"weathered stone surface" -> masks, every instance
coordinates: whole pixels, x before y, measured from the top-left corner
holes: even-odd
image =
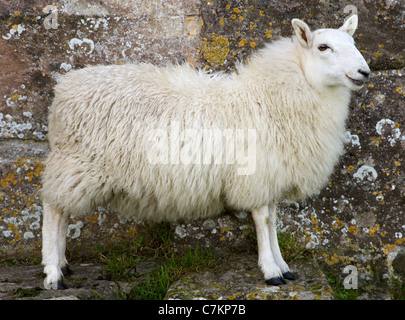
[[[373,70],[399,69],[404,67],[405,60],[403,51],[404,47],[399,40],[404,38],[403,17],[404,3],[399,1],[387,1],[383,2],[356,0],[352,1],[340,1],[336,0],[324,1],[268,1],[264,0],[250,1],[207,1],[206,5],[202,5],[201,13],[204,21],[204,28],[202,34],[209,42],[222,42],[223,50],[229,50],[227,55],[218,62],[214,62],[207,57],[203,56],[203,60],[207,67],[215,70],[232,69],[235,63],[248,57],[251,51],[262,46],[271,40],[291,36],[291,20],[298,17],[306,21],[313,30],[328,27],[335,28],[340,27],[349,14],[357,12],[359,16],[359,27],[355,35],[356,43]]]
[[[95,64],[120,64],[146,61],[161,65],[169,61],[178,62],[188,60],[195,64],[195,49],[201,26],[196,1],[71,1],[56,2],[57,7],[43,1],[19,1],[0,4],[0,109],[0,257],[12,255],[18,252],[39,254],[41,241],[40,231],[42,211],[40,197],[40,174],[49,149],[47,143],[47,115],[53,96],[53,87],[58,76],[74,69]],[[105,208],[100,209],[83,219],[73,219],[69,227],[70,246],[81,248],[92,246],[99,241],[118,241],[123,237],[134,235],[138,230],[138,224],[126,224],[118,219]],[[53,17],[52,10],[56,13]]]
[[[139,11],[130,11],[128,15],[114,13],[93,11],[88,12],[92,6],[87,6],[86,2],[66,1],[58,11],[58,15],[54,18],[57,23],[56,29],[46,27],[46,19],[51,16],[50,11],[46,14],[42,12],[40,7],[15,7],[11,14],[1,16],[0,33],[0,61],[3,67],[0,71],[0,96],[5,101],[0,106],[0,139],[10,138],[46,140],[47,126],[47,111],[53,96],[52,90],[58,76],[72,69],[81,68],[90,64],[119,64],[146,61],[162,65],[169,61],[180,62],[188,58],[194,60],[191,47],[195,47],[199,30],[199,24],[185,17],[185,9],[182,3],[171,2],[171,11],[159,16],[160,8],[157,4],[161,3],[164,8],[170,6],[163,1],[155,1],[150,13],[147,9],[147,1],[134,1],[146,8]]]
[[[335,299],[335,289],[328,284],[327,277],[321,270],[317,262],[310,257],[291,263],[292,271],[297,280],[287,281],[287,285],[278,287],[266,285],[262,274],[257,266],[257,258],[255,254],[242,253],[232,254],[228,253],[222,255],[223,262],[209,271],[196,272],[185,275],[171,285],[164,299],[191,299],[252,300],[308,300],[319,299],[326,300]],[[99,263],[75,263],[70,266],[72,273],[64,278],[65,290],[44,290],[42,284],[44,277],[42,273],[42,267],[29,265],[0,266],[0,300],[76,300],[121,299],[130,297],[131,290],[147,277],[149,273],[160,265],[161,261],[149,260],[144,260],[137,264],[135,270],[139,277],[126,281],[110,281],[103,271],[105,266]],[[393,297],[387,287],[360,276],[358,287],[361,293],[356,299],[392,299]],[[343,275],[340,286],[343,286]],[[397,288],[399,296],[401,289]]]
[[[403,279],[401,280],[405,280],[405,250],[403,247],[397,254],[392,262],[392,266],[396,275],[400,276]]]
[[[279,37],[292,35],[291,20],[296,17],[304,18],[312,28],[340,26],[354,7],[358,9],[360,24],[355,40],[373,70],[369,84],[353,96],[347,128],[348,143],[346,151],[328,185],[317,195],[303,202],[279,204],[280,229],[300,234],[309,248],[334,250],[338,246],[369,253],[371,261],[378,259],[391,263],[388,258],[400,250],[405,241],[404,188],[404,121],[405,116],[404,95],[404,32],[403,17],[405,3],[401,1],[306,1],[195,1],[133,0],[120,1],[64,0],[55,2],[58,7],[45,9],[49,3],[43,0],[0,2],[0,160],[0,256],[8,256],[23,252],[39,254],[41,235],[40,230],[42,211],[39,197],[40,175],[47,152],[47,113],[53,97],[52,89],[58,76],[74,69],[95,64],[119,64],[140,61],[163,65],[169,61],[176,62],[187,60],[197,66],[211,70],[231,71],[237,61],[247,59],[252,51]],[[222,218],[174,225],[177,247],[198,242],[202,245],[232,247],[245,246],[249,236],[254,234],[250,217],[238,218],[231,214]],[[69,246],[79,249],[87,248],[98,241],[118,241],[123,237],[135,235],[141,225],[129,224],[112,217],[108,208],[101,208],[81,219],[74,219],[69,226]],[[330,251],[324,258],[332,268],[343,257],[360,268],[372,267],[363,254],[362,263],[357,259],[358,253],[340,255]],[[51,24],[52,9],[58,12],[55,30]]]
[[[315,261],[307,261],[293,265],[293,273],[297,276],[297,280],[288,282],[288,285],[278,287],[266,285],[261,273],[257,266],[256,255],[244,254],[232,257],[227,257],[227,262],[212,271],[189,274],[173,284],[166,295],[166,299],[221,299],[226,300],[241,299],[264,300],[268,299],[283,300],[302,300],[325,299],[329,300],[334,298],[333,292]],[[75,264],[71,266],[72,274],[65,277],[64,283],[68,289],[62,290],[43,290],[42,283],[44,279],[41,266],[0,266],[0,300],[20,299],[25,300],[39,300],[56,299],[60,300],[117,299],[124,294],[130,292],[131,288],[137,285],[136,281],[110,281],[103,274],[103,264]],[[152,267],[140,263],[136,268],[136,272],[147,274]]]
[[[208,271],[201,273],[195,273],[187,275],[171,285],[165,299],[180,299],[184,300],[195,299],[244,300],[312,300],[318,299],[325,300],[329,300],[334,299],[333,292],[321,270],[320,270],[315,261],[309,260],[291,264],[291,272],[296,276],[296,280],[292,281],[287,281],[287,285],[279,286],[267,286],[257,265],[257,259],[256,255],[239,254],[231,257],[227,257],[227,261],[218,268],[212,271]]]
[[[244,248],[251,246],[254,230],[250,213],[242,212],[238,212],[236,213],[228,213],[219,217],[197,222],[192,222],[181,224],[173,224],[173,238],[174,244],[177,249],[184,249],[198,245],[209,248],[224,247],[229,249],[234,248]]]
[[[67,287],[65,290],[44,290],[42,286],[43,278],[41,266],[20,266],[0,267],[0,300],[87,300],[110,299],[118,299],[117,292],[127,292],[131,289],[129,283],[106,280],[102,273],[104,266],[99,264],[78,264],[72,266],[73,274],[65,277],[64,282]]]

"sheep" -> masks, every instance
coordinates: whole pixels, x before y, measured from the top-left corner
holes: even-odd
[[[159,67],[144,63],[88,67],[70,72],[59,78],[49,116],[49,141],[51,149],[42,176],[43,224],[43,244],[44,286],[48,289],[63,288],[62,277],[68,266],[65,254],[68,218],[89,212],[97,206],[110,204],[111,208],[129,219],[160,221],[180,221],[212,217],[220,214],[226,209],[243,210],[252,214],[258,240],[258,264],[268,285],[281,285],[294,278],[279,249],[276,231],[276,204],[284,199],[299,200],[318,192],[327,182],[343,150],[345,139],[345,124],[351,92],[362,88],[371,71],[355,45],[352,37],[358,25],[358,15],[353,15],[338,29],[319,29],[312,32],[306,23],[298,19],[291,20],[295,36],[270,43],[252,55],[250,61],[239,64],[235,72],[210,74],[184,64]]]

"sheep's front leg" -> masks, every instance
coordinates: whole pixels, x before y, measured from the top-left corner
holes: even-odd
[[[279,267],[282,273],[284,279],[291,280],[296,280],[290,271],[290,270],[287,264],[282,257],[278,242],[276,226],[276,221],[277,217],[276,212],[276,207],[275,202],[269,205],[268,211],[269,217],[269,222],[268,226],[269,226],[270,241],[271,249],[275,262]]]
[[[64,288],[61,281],[63,275],[60,266],[60,259],[61,253],[59,252],[60,240],[60,228],[62,216],[61,212],[47,203],[43,202],[43,223],[42,234],[43,238],[42,255],[42,263],[44,266],[44,272],[46,275],[44,282],[44,287],[47,289],[60,289]]]
[[[286,283],[284,279],[281,271],[279,267],[274,260],[270,243],[269,224],[269,211],[268,206],[263,206],[252,211],[252,217],[253,217],[256,229],[258,245],[258,254],[259,256],[258,263],[264,275],[267,284],[274,285],[281,285]]]

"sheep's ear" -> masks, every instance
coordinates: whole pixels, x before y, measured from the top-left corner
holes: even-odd
[[[351,17],[346,20],[342,27],[339,28],[339,30],[346,32],[351,36],[353,36],[357,28],[358,24],[358,16],[354,14]]]
[[[310,30],[310,29],[306,23],[299,19],[293,19],[292,21],[292,25],[298,40],[303,47],[308,48],[312,46],[312,34]]]

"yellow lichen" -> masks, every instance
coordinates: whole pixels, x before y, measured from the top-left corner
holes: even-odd
[[[227,56],[229,52],[229,39],[222,37],[217,37],[213,36],[211,41],[204,39],[203,52],[203,57],[209,62],[212,67],[222,66],[225,62]]]
[[[238,46],[243,47],[244,47],[244,46],[247,42],[247,40],[245,39],[241,39],[241,40],[238,44]]]
[[[15,181],[15,177],[14,173],[9,173],[5,178],[0,180],[0,183],[2,187],[4,187],[8,186],[10,182],[13,184],[17,184],[12,181]]]
[[[398,249],[396,245],[390,244],[386,244],[384,245],[383,246],[384,250],[383,251],[384,254],[388,255],[390,252],[388,251],[392,250],[396,250]]]
[[[334,220],[332,223],[332,228],[335,230],[341,229],[344,225],[343,221],[340,221],[336,216]]]
[[[369,230],[369,235],[372,237],[374,237],[376,232],[381,228],[379,227],[381,226],[377,225],[373,227],[370,227]]]
[[[242,293],[238,292],[230,296],[228,296],[228,300],[235,300],[235,299],[238,295],[242,295],[240,294]]]
[[[314,224],[318,224],[319,220],[318,222],[318,218],[317,220],[312,214],[310,217],[312,223]]]
[[[357,227],[355,226],[351,226],[348,228],[348,232],[353,233],[351,234],[357,235],[359,231]]]
[[[327,259],[327,257],[325,257],[324,261],[330,265],[333,265],[338,263],[339,261],[339,257],[335,252],[331,257],[330,255],[330,259]]]
[[[404,91],[403,93],[403,88],[399,86],[397,87],[395,88],[397,89],[395,89],[398,94],[405,95]]]
[[[400,238],[402,239],[397,239],[396,242],[398,245],[402,245],[405,241],[405,238]]]
[[[92,223],[97,223],[98,221],[98,216],[96,215],[89,215],[89,217],[87,219]]]
[[[370,138],[371,140],[370,145],[377,146],[379,146],[382,141],[381,137],[372,137]]]

